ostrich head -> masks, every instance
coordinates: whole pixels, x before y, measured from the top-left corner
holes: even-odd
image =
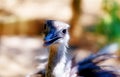
[[[63,22],[52,20],[47,20],[45,24],[46,34],[44,40],[45,41],[44,45],[47,46],[51,45],[52,44],[62,44],[66,46],[68,46],[68,42],[70,37],[69,38],[68,28],[69,30],[69,25]]]

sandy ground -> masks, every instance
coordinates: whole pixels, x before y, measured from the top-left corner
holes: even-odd
[[[40,61],[38,59],[39,57],[37,56],[42,56],[39,58],[43,57],[44,58],[42,59],[47,58],[48,51],[47,53],[46,50],[43,48],[42,43],[43,43],[42,39],[38,38],[19,37],[13,36],[15,37],[7,37],[5,36],[1,38],[0,49],[0,77],[23,77],[29,73],[36,69],[38,63],[39,65]]]

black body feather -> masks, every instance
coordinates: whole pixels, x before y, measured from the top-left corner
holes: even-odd
[[[108,70],[102,69],[102,67],[97,64],[100,63],[110,58],[115,58],[113,56],[115,55],[111,54],[97,54],[95,55],[91,55],[82,61],[78,63],[78,69],[76,70],[78,70],[77,74],[78,76],[87,77],[120,77],[119,73],[118,72],[117,74],[118,70],[112,70],[114,69]],[[94,62],[95,58],[96,59],[99,58],[101,59],[98,59],[98,60]],[[101,56],[102,58],[100,58]]]

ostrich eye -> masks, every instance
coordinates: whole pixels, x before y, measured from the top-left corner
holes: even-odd
[[[45,35],[48,34],[49,30],[51,30],[47,27],[47,23],[46,25],[45,23],[44,28]]]
[[[63,33],[65,34],[67,31],[66,29],[63,29],[62,32]]]
[[[47,24],[44,25],[44,29],[46,32],[47,28]]]

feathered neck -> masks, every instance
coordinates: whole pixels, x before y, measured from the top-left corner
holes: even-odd
[[[48,62],[46,74],[46,77],[66,77],[68,76],[64,75],[66,64],[68,62],[68,58],[66,57],[68,57],[67,50],[66,46],[62,44],[54,44],[50,46],[49,49],[50,49],[49,52],[50,52]]]

